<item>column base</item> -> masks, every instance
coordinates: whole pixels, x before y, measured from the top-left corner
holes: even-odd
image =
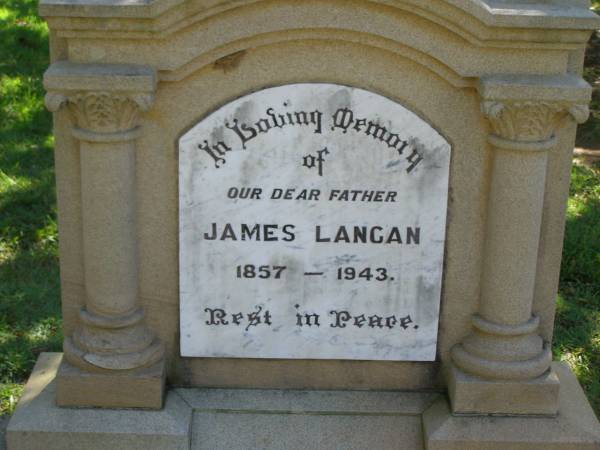
[[[75,330],[72,336],[65,338],[63,345],[64,359],[74,366],[89,372],[122,371],[135,370],[151,366],[164,358],[164,346],[150,331],[144,323],[144,311],[139,308],[128,314],[107,317],[92,313],[83,308],[80,312],[81,326]]]
[[[553,372],[560,380],[560,397],[558,413],[555,417],[530,417],[524,416],[510,417],[453,415],[445,398],[438,400],[423,414],[425,445],[426,450],[597,450],[600,446],[600,426],[577,380],[565,363],[552,363]],[[507,398],[514,393],[506,393]]]
[[[135,408],[159,409],[163,407],[166,374],[164,359],[149,367],[137,370],[127,371],[88,372],[73,366],[63,359],[60,365],[56,379],[56,404],[63,407]]]
[[[556,415],[558,411],[560,383],[557,374],[552,368],[541,376],[530,380],[488,380],[467,374],[452,365],[448,370],[448,392],[454,414],[484,414],[507,415]]]

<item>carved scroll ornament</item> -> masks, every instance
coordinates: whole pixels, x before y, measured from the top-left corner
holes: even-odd
[[[46,106],[51,111],[56,111],[66,104],[78,127],[84,130],[96,133],[117,133],[134,129],[138,124],[140,111],[148,110],[153,100],[153,94],[136,94],[109,92],[92,92],[57,93],[51,92],[46,95]]]
[[[556,129],[564,118],[570,115],[578,124],[586,121],[589,115],[589,109],[587,105],[569,104],[558,102],[534,101],[519,101],[487,100],[482,103],[482,111],[490,122],[495,135],[503,139],[524,142],[536,142],[545,141],[553,138]]]

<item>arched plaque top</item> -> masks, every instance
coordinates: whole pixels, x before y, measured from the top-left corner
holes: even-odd
[[[179,141],[181,350],[183,356],[273,358],[399,360],[428,361],[435,360],[445,234],[450,145],[431,125],[403,106],[383,96],[365,90],[341,85],[303,83],[270,88],[241,97],[213,112],[184,134]]]

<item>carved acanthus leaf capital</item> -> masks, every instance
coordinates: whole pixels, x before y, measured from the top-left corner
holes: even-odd
[[[519,101],[487,100],[482,103],[482,111],[490,122],[495,135],[503,139],[521,142],[540,142],[552,139],[556,130],[560,123],[565,117],[570,116],[578,123],[586,122],[589,112],[588,105],[570,104],[561,102],[539,101]]]
[[[78,127],[89,132],[100,133],[116,133],[128,131],[138,127],[140,112],[150,109],[154,96],[150,93],[128,93],[101,91],[81,92],[48,92],[45,100],[47,108],[51,111],[58,111],[64,104],[70,110]]]

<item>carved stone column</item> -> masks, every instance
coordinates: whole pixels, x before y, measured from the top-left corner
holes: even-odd
[[[580,123],[588,117],[589,86],[579,78],[565,75],[557,77],[493,77],[482,79],[479,89],[482,99],[482,111],[490,123],[492,132],[487,140],[493,149],[493,162],[489,191],[485,250],[482,274],[479,312],[472,317],[473,332],[451,351],[453,364],[449,372],[449,390],[454,413],[555,414],[558,406],[558,378],[549,370],[552,358],[550,346],[537,332],[539,319],[532,311],[546,180],[548,154],[556,145],[555,131],[561,122],[568,117]]]
[[[52,112],[66,106],[73,117],[73,134],[80,144],[82,224],[86,306],[80,311],[80,327],[64,341],[64,362],[58,377],[57,403],[63,406],[137,407],[158,408],[162,406],[164,379],[164,347],[144,323],[144,314],[138,303],[138,260],[136,228],[136,201],[135,178],[136,139],[142,131],[139,122],[140,113],[147,110],[152,103],[156,84],[154,70],[144,67],[114,65],[82,65],[58,62],[48,70],[44,80],[48,93],[46,99],[47,106]]]

